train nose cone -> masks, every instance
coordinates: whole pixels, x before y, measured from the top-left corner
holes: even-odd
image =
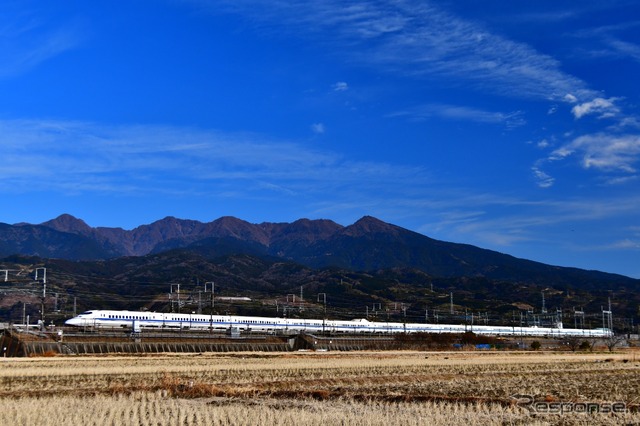
[[[82,320],[77,318],[73,318],[66,321],[65,320],[65,325],[76,326],[82,325]]]

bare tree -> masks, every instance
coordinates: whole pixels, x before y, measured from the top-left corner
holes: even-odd
[[[624,336],[625,335],[616,335],[612,334],[612,335],[608,337],[605,339],[605,343],[610,352],[613,352],[614,348],[626,340]]]
[[[581,338],[578,336],[568,336],[563,339],[564,343],[568,346],[571,351],[574,352],[579,348],[581,342]]]

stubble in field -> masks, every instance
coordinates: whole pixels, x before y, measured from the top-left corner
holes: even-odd
[[[181,356],[7,359],[0,363],[0,424],[63,424],[68,425],[105,424],[257,425],[316,425],[351,424],[357,425],[542,424],[605,424],[638,423],[636,392],[640,388],[639,365],[629,356],[557,354],[535,355],[512,353],[421,353],[415,352],[363,353],[242,354],[194,354]],[[544,414],[518,403],[512,396],[518,394],[531,396],[544,405],[556,402],[609,404],[615,402],[624,403],[625,413],[590,414],[582,413]]]

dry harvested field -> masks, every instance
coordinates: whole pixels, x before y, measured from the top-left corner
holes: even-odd
[[[10,358],[0,359],[0,425],[116,425],[123,424],[146,425],[397,425],[624,424],[639,424],[640,357],[632,353],[595,354],[511,352],[454,352],[448,353],[402,352],[182,354],[178,355],[80,357]]]

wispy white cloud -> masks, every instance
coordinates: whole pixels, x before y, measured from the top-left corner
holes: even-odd
[[[579,119],[585,116],[594,114],[598,116],[598,118],[610,118],[620,114],[620,108],[614,103],[621,98],[612,98],[606,99],[598,97],[586,102],[576,105],[572,108],[572,112],[576,119]]]
[[[637,62],[640,61],[640,45],[638,45],[635,35],[640,24],[637,19],[630,19],[613,25],[606,25],[587,28],[577,32],[573,36],[587,41],[587,45],[580,50],[581,56],[588,59],[606,60],[630,59]]]
[[[609,245],[605,246],[601,246],[598,248],[607,250],[614,249],[614,250],[625,249],[640,250],[640,240],[625,239],[619,240],[614,242]]]
[[[69,24],[68,26],[51,28],[34,16],[22,13],[14,13],[5,11],[0,18],[0,78],[7,78],[27,71],[50,59],[78,46],[81,39],[79,32],[74,24]]]
[[[343,185],[363,188],[375,185],[381,190],[403,187],[416,180],[427,179],[424,169],[396,167],[383,163],[350,161],[333,152],[314,150],[293,142],[273,140],[254,134],[222,133],[208,130],[162,126],[126,126],[112,127],[80,122],[18,120],[8,121],[0,121],[0,143],[3,147],[3,166],[0,170],[0,188],[4,191],[29,191],[36,181],[43,189],[55,191],[142,192],[171,193],[177,190],[188,192],[225,191],[230,188],[246,194],[267,188],[279,188],[278,192],[314,192],[330,194]]]
[[[640,62],[640,45],[622,40],[616,38],[610,37],[607,39],[607,43],[618,56],[631,58],[637,62]]]
[[[427,104],[402,111],[399,111],[389,114],[390,117],[401,117],[403,116],[418,120],[433,117],[454,120],[467,121],[490,124],[502,124],[509,128],[514,128],[526,124],[525,120],[522,112],[518,111],[508,113],[489,111],[465,106],[441,104]]]
[[[562,104],[569,104],[574,117],[583,121],[587,118],[615,119],[608,131],[616,133],[638,121],[624,114],[620,105],[623,98],[605,96],[580,78],[564,71],[561,62],[525,43],[510,39],[477,22],[464,19],[432,1],[405,0],[367,0],[345,3],[336,0],[277,2],[262,0],[235,0],[232,7],[236,13],[249,17],[253,23],[276,33],[294,34],[311,42],[320,43],[334,54],[340,55],[355,65],[406,78],[429,81],[438,80],[438,85],[489,92],[493,95],[554,102],[548,113],[557,116]],[[637,155],[629,137],[606,135],[583,136],[557,148],[548,156],[547,160],[579,158],[582,166],[594,171],[617,170],[631,172]],[[522,111],[505,112],[491,111],[466,106],[431,103],[394,112],[390,116],[404,116],[415,120],[434,118],[492,124],[502,124],[509,129],[526,125]],[[611,49],[635,58],[637,46],[612,35],[621,28],[597,29],[597,37],[607,40]],[[536,183],[547,188],[557,182],[551,173],[537,164],[532,170]],[[579,10],[563,10],[554,17],[558,20],[570,19],[582,13],[594,13],[593,5]]]
[[[514,197],[506,197],[486,193],[473,195],[467,194],[463,201],[454,196],[448,199],[441,198],[434,209],[434,221],[419,227],[420,232],[439,238],[454,241],[466,241],[484,247],[491,247],[495,249],[508,248],[512,252],[517,246],[524,252],[534,244],[565,246],[567,250],[580,250],[571,243],[578,236],[572,231],[576,228],[582,229],[580,236],[587,234],[586,240],[592,243],[599,240],[600,246],[594,246],[593,251],[601,250],[613,239],[625,240],[634,233],[622,228],[617,232],[607,228],[601,228],[600,224],[616,219],[635,216],[640,198],[635,194],[597,198],[592,197],[565,199],[540,199],[536,200]],[[617,250],[635,250],[636,247],[618,245]],[[431,206],[430,202],[425,202],[420,208],[428,210]],[[570,240],[566,238],[569,234],[574,234]],[[608,229],[601,233],[599,229]]]
[[[348,84],[345,82],[341,81],[334,84],[333,83],[332,89],[333,91],[338,92],[347,91],[349,88]]]
[[[554,178],[543,171],[536,166],[535,165],[532,169],[533,174],[538,186],[542,188],[547,188],[552,187],[556,179]]]
[[[624,116],[626,117],[621,117],[617,124],[613,127],[615,131],[616,130],[622,130],[627,128],[640,129],[640,119],[639,117],[631,116]]]
[[[581,165],[585,168],[591,168],[603,171],[619,171],[629,173],[636,173],[637,170],[635,165],[640,159],[640,135],[613,135],[605,133],[599,133],[597,134],[580,136],[574,139],[569,143],[553,151],[550,155],[549,159],[553,161],[563,159],[575,155],[580,157]]]
[[[550,146],[550,143],[546,138],[541,140],[536,143],[536,146],[541,149],[544,149]]]
[[[281,31],[312,39],[321,33],[321,44],[332,43],[333,51],[361,65],[366,65],[416,78],[431,76],[443,77],[457,84],[464,82],[469,86],[506,96],[563,101],[567,93],[584,101],[598,96],[583,80],[562,71],[559,62],[526,44],[513,41],[492,32],[480,25],[460,18],[427,1],[364,0],[355,3],[332,0],[310,2],[298,1],[234,0],[225,8],[247,16],[255,23],[260,23],[271,31]],[[219,2],[204,2],[200,0],[199,4],[209,4],[216,13],[220,12]]]

